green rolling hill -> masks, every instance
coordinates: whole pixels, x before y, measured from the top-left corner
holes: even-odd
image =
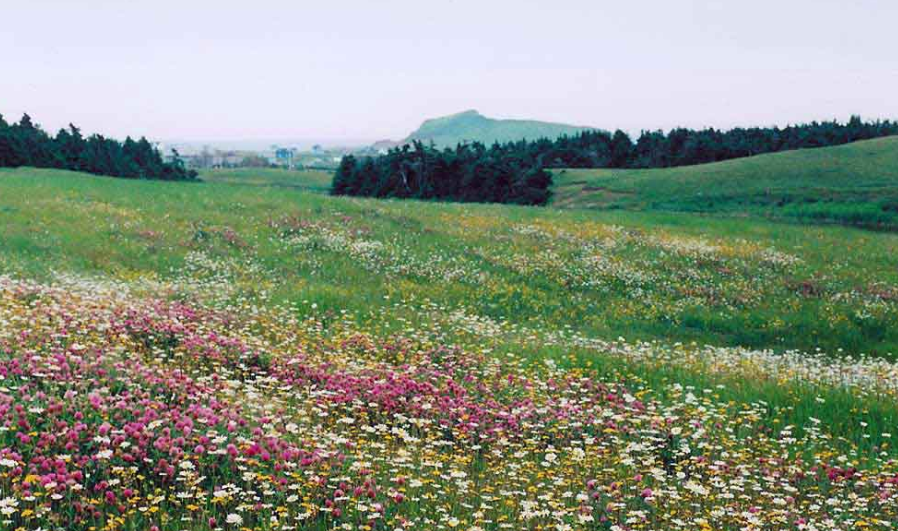
[[[663,169],[627,170],[612,169],[556,170],[552,206],[564,208],[694,212],[760,216],[818,223],[836,223],[890,229],[898,229],[898,137],[888,137],[835,147],[798,150],[702,165]]]
[[[553,138],[595,128],[529,120],[496,119],[485,117],[474,109],[456,114],[427,120],[401,143],[406,143],[416,140],[432,142],[439,147],[453,147],[459,143],[476,141],[488,144],[526,139]]]

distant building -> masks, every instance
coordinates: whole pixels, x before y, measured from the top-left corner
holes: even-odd
[[[284,166],[290,168],[294,167],[294,160],[297,152],[297,148],[289,148],[274,146],[274,161],[273,163],[279,166]]]

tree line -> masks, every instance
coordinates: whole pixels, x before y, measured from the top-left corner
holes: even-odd
[[[62,129],[53,137],[32,121],[29,115],[25,114],[18,123],[8,124],[0,114],[0,167],[13,167],[26,166],[63,169],[101,175],[135,179],[155,179],[176,181],[197,179],[197,172],[186,169],[176,153],[173,162],[166,163],[157,149],[144,137],[136,141],[129,137],[123,142],[96,134],[85,138],[77,127],[70,125],[68,129]]]
[[[534,205],[547,203],[551,176],[545,169],[520,158],[513,152],[507,151],[510,145],[495,145],[488,149],[482,143],[460,144],[454,149],[447,148],[441,151],[420,141],[392,149],[385,156],[357,158],[349,154],[341,160],[332,185],[332,194],[339,195],[449,200],[463,202],[489,202]]]
[[[550,197],[551,175],[546,168],[660,168],[707,163],[795,149],[831,146],[898,134],[898,122],[888,120],[867,122],[855,115],[847,122],[828,121],[783,127],[735,128],[727,131],[711,128],[696,130],[677,128],[670,131],[643,131],[635,142],[623,131],[590,130],[556,139],[522,140],[488,147],[476,142],[442,150],[417,142],[394,149],[378,157],[344,157],[335,175],[332,194],[344,195],[526,204],[545,204]]]

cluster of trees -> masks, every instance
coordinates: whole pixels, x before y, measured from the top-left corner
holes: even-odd
[[[677,128],[666,134],[661,131],[643,131],[635,142],[623,131],[610,132],[593,130],[555,139],[525,140],[487,147],[480,143],[460,144],[454,149],[437,150],[420,142],[394,149],[379,157],[344,157],[336,174],[332,191],[335,195],[345,195],[527,204],[544,204],[550,197],[551,176],[545,168],[660,168],[707,163],[794,149],[830,146],[898,134],[898,122],[888,121],[866,122],[854,115],[846,124],[830,121],[784,127],[737,128],[726,131],[711,128],[700,130]]]
[[[194,180],[198,177],[195,171],[187,170],[181,160],[176,156],[173,162],[166,163],[157,149],[143,137],[136,141],[128,137],[123,143],[97,134],[85,138],[77,127],[72,125],[67,129],[61,129],[54,137],[43,131],[26,113],[18,123],[8,124],[0,114],[0,167],[13,167],[26,166],[63,169],[124,178],[174,180]]]
[[[495,145],[488,149],[481,143],[460,144],[454,149],[439,150],[416,140],[410,145],[392,149],[385,155],[358,159],[350,154],[343,158],[333,181],[332,194],[347,195],[445,200],[465,202],[490,202],[535,205],[544,204],[548,200],[551,175],[541,167],[529,163],[507,152],[508,145]]]
[[[523,141],[516,143],[514,149],[527,153],[527,157],[535,164],[546,167],[559,168],[660,168],[716,162],[762,154],[796,149],[832,146],[863,140],[898,134],[898,122],[886,121],[864,122],[859,116],[853,116],[847,123],[841,124],[835,121],[818,122],[781,128],[773,127],[736,128],[726,131],[710,128],[699,130],[676,128],[666,134],[661,131],[643,131],[635,142],[624,132],[589,131],[556,140]]]

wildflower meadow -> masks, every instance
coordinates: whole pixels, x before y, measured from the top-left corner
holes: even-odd
[[[886,530],[898,528],[898,349],[898,238],[887,233],[660,214],[556,212],[547,209],[361,200],[227,184],[130,183],[48,171],[19,170],[0,173],[0,520],[3,529],[82,530],[627,530]]]

